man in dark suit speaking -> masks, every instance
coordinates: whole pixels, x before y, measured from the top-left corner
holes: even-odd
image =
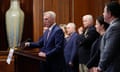
[[[48,12],[44,12],[43,21],[45,26],[48,27],[48,30],[46,30],[42,37],[37,41],[39,42],[27,42],[26,41],[25,46],[32,47],[37,47],[41,48],[39,53],[37,54],[42,57],[46,57],[46,62],[40,61],[40,68],[41,70],[39,71],[44,72],[63,72],[64,69],[65,71],[64,67],[65,69],[64,65],[65,67],[64,62],[65,64],[64,55],[64,34],[62,30],[55,22],[56,14],[52,11],[46,11]]]

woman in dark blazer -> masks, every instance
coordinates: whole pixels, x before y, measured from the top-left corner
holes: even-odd
[[[103,16],[99,16],[96,20],[96,26],[95,24],[96,30],[100,35],[100,37],[96,39],[92,46],[90,55],[90,59],[87,64],[87,66],[90,72],[92,72],[92,71],[95,69],[93,68],[98,66],[98,64],[100,57],[100,45],[101,39],[102,37],[109,25],[108,23],[104,22],[104,20]]]

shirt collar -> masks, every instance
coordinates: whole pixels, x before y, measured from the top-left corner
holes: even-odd
[[[50,32],[52,29],[56,24],[55,22],[49,29]]]
[[[119,18],[116,18],[114,19],[109,23],[112,24]]]
[[[73,32],[69,35],[71,36],[76,32]]]

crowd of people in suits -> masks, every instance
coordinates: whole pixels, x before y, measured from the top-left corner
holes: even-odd
[[[88,14],[83,16],[82,18],[83,24],[84,25],[78,28],[78,33],[76,30],[76,24],[72,22],[71,22],[67,24],[63,24],[57,25],[55,19],[56,19],[56,15],[55,12],[51,11],[44,12],[43,17],[43,22],[45,27],[46,27],[42,37],[37,41],[39,42],[27,42],[26,41],[25,46],[32,48],[38,47],[40,48],[40,52],[37,54],[42,57],[46,57],[46,61],[40,61],[40,66],[41,72],[120,72],[120,68],[119,70],[120,64],[120,51],[119,53],[120,47],[120,43],[119,45],[120,37],[120,4],[117,2],[111,2],[107,4],[106,4],[104,8],[103,16],[99,16],[96,20],[95,24],[94,25],[94,20],[92,15]]]

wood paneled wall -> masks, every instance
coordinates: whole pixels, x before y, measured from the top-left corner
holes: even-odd
[[[33,0],[20,0],[21,7],[24,12],[25,16],[24,25],[23,34],[22,41],[24,41],[29,38],[31,38],[32,41],[33,39]]]
[[[43,27],[42,18],[44,10],[45,11],[51,10],[56,12],[57,16],[56,23],[61,24],[67,24],[69,22],[75,22],[75,23],[77,26],[78,27],[82,25],[82,16],[86,14],[92,14],[94,16],[94,20],[97,16],[102,15],[104,4],[109,1],[113,1],[111,0],[91,0],[93,1],[89,0],[20,0],[20,3],[21,7],[23,10],[25,14],[25,17],[24,28],[22,41],[27,40],[25,39],[30,38],[34,40],[32,41],[37,41],[38,39],[43,33],[42,29]],[[10,4],[10,0],[0,0],[0,50],[7,50],[8,47],[6,34],[5,25],[5,14],[6,10],[8,10]],[[120,0],[116,0],[119,1],[120,1]]]
[[[72,18],[71,14],[72,16],[70,9],[71,11],[71,5],[72,7],[71,1],[73,0],[44,0],[44,11],[48,11],[51,10],[56,12],[57,18],[56,22],[60,24],[63,23],[61,24],[65,23],[65,24],[69,22],[70,20],[71,22],[71,16]]]
[[[0,5],[0,50],[6,50],[7,46],[8,46],[6,36],[7,38],[6,34],[5,25],[5,14],[6,10],[10,7],[9,6],[10,1],[8,0],[1,0]]]
[[[34,11],[33,16],[34,14],[34,41],[37,41],[39,37],[43,34],[42,29],[43,24],[42,23],[42,18],[43,12],[48,11],[52,11],[56,12],[57,18],[56,19],[56,23],[59,24],[65,24],[71,21],[72,21],[72,14],[71,9],[72,11],[71,5],[72,7],[71,1],[73,0],[34,0],[34,6],[33,4]]]
[[[112,0],[91,0],[93,1],[87,0],[42,0],[43,10],[43,12],[51,10],[56,12],[57,16],[56,22],[59,24],[67,24],[69,22],[74,22],[77,26],[77,28],[82,25],[82,16],[86,14],[92,14],[94,18],[94,20],[100,15],[102,15],[104,6],[105,3],[110,1]],[[33,36],[37,37],[33,40],[36,41],[36,38],[37,40],[39,36],[43,34],[38,30],[40,29],[36,30],[40,32],[37,33],[41,33],[39,35],[37,34]],[[41,18],[40,20],[42,20]],[[41,11],[40,12],[41,14]]]
[[[40,36],[42,35],[43,30],[42,26],[43,28],[43,22],[42,24],[43,20],[43,17],[42,19],[43,15],[43,0],[33,0],[33,35],[34,39],[33,37],[34,41],[37,41]]]
[[[105,3],[111,1],[109,0],[91,0],[93,1],[89,0],[74,0],[74,22],[77,24],[77,28],[78,27],[82,25],[82,16],[86,14],[92,14],[94,18],[95,21],[95,18],[99,16],[100,14],[101,16],[103,11],[104,5]]]

